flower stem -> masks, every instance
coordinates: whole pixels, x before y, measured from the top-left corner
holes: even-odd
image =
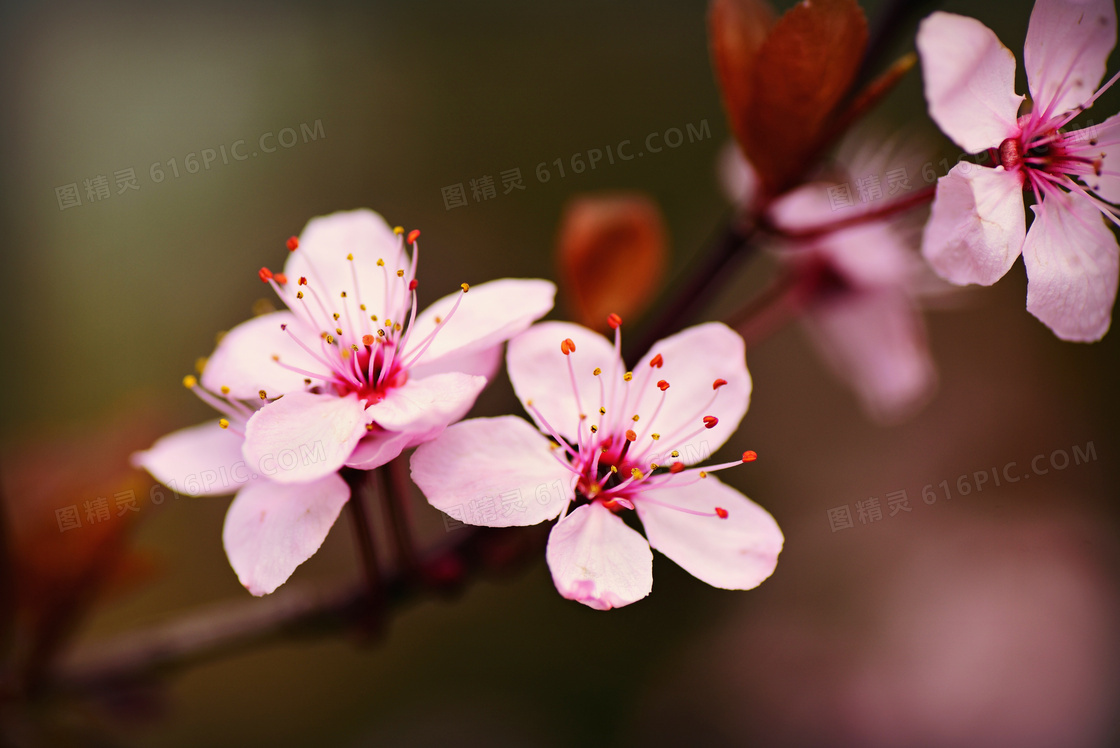
[[[768,231],[786,239],[802,241],[817,238],[837,231],[891,216],[933,201],[936,189],[935,183],[877,207],[832,222],[797,230],[786,230],[769,223],[765,226]]]
[[[412,527],[410,505],[411,494],[410,479],[407,473],[407,463],[402,457],[398,457],[385,466],[380,486],[384,488],[387,481],[390,490],[383,490],[390,523],[393,530],[399,567],[405,577],[412,577],[417,569],[417,555],[412,535]]]
[[[381,593],[380,570],[368,515],[365,505],[364,489],[367,484],[367,475],[366,471],[343,467],[340,473],[350,488],[351,494],[348,504],[351,512],[365,578],[366,589],[371,603],[377,601]]]

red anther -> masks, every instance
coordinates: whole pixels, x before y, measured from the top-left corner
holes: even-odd
[[[622,324],[622,320],[620,316],[614,313],[610,313],[607,318],[608,324],[612,329],[616,329]]]
[[[719,507],[715,507],[714,511],[715,511],[716,515],[721,519],[727,519],[729,515],[726,509]]]
[[[651,359],[650,364],[651,368],[661,368],[664,362],[662,355],[659,353]]]
[[[286,241],[286,245],[289,251],[294,251],[298,248],[299,244],[299,240],[297,236],[292,236]]]
[[[756,452],[752,450],[748,450],[743,453],[742,458],[743,462],[751,462],[756,460],[758,456]]]
[[[411,244],[414,243],[421,233],[419,229],[415,229],[408,233],[407,239],[407,243]]]
[[[679,473],[685,469],[685,465],[681,462],[673,462],[668,471],[673,474]]]
[[[416,279],[412,279],[409,283],[408,287],[410,291],[412,291],[416,289],[418,285],[418,280]]]
[[[659,380],[656,385],[660,390],[664,392],[666,390],[670,387],[669,383],[665,380]]]
[[[301,276],[298,281],[298,285],[307,285],[307,281],[306,277],[302,276]]]
[[[372,334],[367,334],[362,336],[362,340],[363,344],[367,346],[372,346],[376,340]]]
[[[561,352],[565,355],[569,355],[576,350],[575,343],[569,338],[567,338],[562,341],[560,346]]]
[[[636,441],[637,437],[636,433],[632,430],[626,430],[625,435],[626,439],[630,442]]]
[[[258,272],[261,281],[266,283],[273,278],[273,273],[266,267],[262,267]]]
[[[274,276],[274,280],[280,285],[286,285],[288,280],[285,274],[281,273],[275,273]]]
[[[718,423],[718,418],[714,416],[706,416],[702,419],[704,424],[705,428],[710,429],[715,427]]]
[[[713,390],[718,390],[719,388],[729,383],[726,380],[719,378],[714,381],[713,386]]]

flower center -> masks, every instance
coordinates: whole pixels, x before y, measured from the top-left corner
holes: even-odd
[[[709,413],[727,381],[721,378],[713,382],[713,394],[684,425],[665,435],[653,431],[671,387],[668,381],[656,378],[655,371],[664,366],[663,354],[654,355],[639,374],[618,371],[621,358],[621,319],[613,313],[607,320],[615,332],[615,362],[609,375],[597,366],[592,372],[599,384],[598,410],[594,417],[584,411],[573,363],[576,345],[570,338],[561,341],[560,350],[564,355],[579,412],[576,427],[577,441],[573,445],[556,431],[530,401],[526,404],[560,447],[557,456],[574,475],[578,502],[598,502],[615,512],[634,508],[637,501],[657,504],[695,515],[726,518],[727,512],[718,506],[707,512],[669,505],[643,493],[658,487],[680,487],[706,478],[710,472],[738,465],[756,459],[755,452],[746,452],[740,460],[706,468],[686,470],[679,449],[693,450],[693,439],[718,425],[719,419]],[[660,393],[650,414],[636,413],[645,396],[655,389]],[[680,448],[663,451],[659,444],[676,445]],[[691,453],[686,459],[696,459]]]

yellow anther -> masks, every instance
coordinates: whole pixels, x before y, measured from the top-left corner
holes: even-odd
[[[634,479],[639,479],[643,478],[643,474],[637,467],[631,469],[631,474]]]
[[[196,372],[200,375],[202,374],[205,368],[208,361],[207,357],[198,357],[195,362],[195,368]]]
[[[399,323],[395,323],[393,327],[394,331],[400,332],[403,329],[401,324]]]
[[[379,267],[384,267],[385,264],[383,259],[382,258],[378,258],[376,265]]]
[[[324,331],[320,333],[320,335],[321,339],[326,340],[327,336],[328,338],[328,332]]]
[[[673,450],[670,454],[671,454],[671,457],[675,458],[679,457],[679,453],[677,450]]]
[[[361,311],[366,311],[366,307],[364,304],[360,304],[359,307]]]
[[[526,401],[526,406],[528,407],[532,407],[533,405],[533,401],[534,400],[530,399]]]
[[[340,294],[340,298],[347,298],[347,293],[344,291],[343,290]]]
[[[597,367],[593,370],[593,375],[595,376],[599,376],[602,372],[601,368]]]
[[[653,433],[652,432],[651,437],[655,441],[660,439],[660,434],[658,433]]]
[[[389,318],[385,318],[384,322],[384,326],[387,327],[391,327],[393,323],[392,322]]]
[[[378,332],[379,337],[383,337],[385,336],[385,332],[384,329],[380,329],[380,327],[377,332]]]
[[[343,360],[348,360],[352,352],[348,349],[343,349],[339,352]]]
[[[469,291],[469,284],[466,283],[462,283],[461,286],[462,291],[465,293]]]
[[[302,291],[297,291],[297,299],[301,299],[303,298],[303,294]]]
[[[623,377],[624,381],[628,382],[632,380],[633,376],[632,372],[626,372]]]
[[[258,394],[261,400],[265,400],[267,399],[267,395],[266,390],[263,389],[259,390]]]
[[[436,316],[435,319],[435,324],[437,325],[441,323],[442,321],[442,317],[440,316]]]
[[[396,273],[398,277],[403,277],[404,273],[403,269],[397,269]]]
[[[220,428],[224,429],[228,429],[229,425],[229,421],[224,418],[219,419],[219,424]]]
[[[650,467],[651,471],[657,469],[661,466],[657,463],[650,462]]]
[[[702,479],[707,478],[708,476],[707,472],[703,471],[700,471],[699,476]]]
[[[336,328],[336,334],[340,336],[344,333],[343,332],[341,328]]]
[[[356,352],[360,349],[359,348],[356,344],[352,344],[351,349],[352,351]]]
[[[617,474],[618,470],[617,466],[612,465],[610,469],[613,474]]]
[[[220,387],[220,390],[223,395],[229,395],[230,391],[230,387],[224,385]]]
[[[586,420],[587,418],[587,414],[581,413],[579,416],[580,421]]]
[[[599,411],[600,415],[605,415],[606,411],[605,407],[600,407]]]
[[[348,253],[347,258],[347,260],[352,261],[353,261],[353,257],[352,253]]]
[[[597,433],[598,429],[599,428],[595,425],[591,425],[590,428],[591,433]]]
[[[334,337],[332,335],[328,334],[327,334],[325,339],[326,341],[329,345],[333,345],[335,341]]]
[[[279,362],[280,358],[278,354],[273,354],[272,353],[271,358],[274,362]]]
[[[405,234],[404,233],[405,229],[401,226],[397,226],[393,228],[393,230],[394,234],[399,235]]]
[[[639,416],[640,415],[636,414],[632,416],[632,421],[634,422],[638,422],[639,420]]]
[[[366,424],[366,430],[371,432],[375,429],[375,424],[373,423],[368,423],[370,424]]]
[[[198,384],[197,378],[193,375],[186,375],[182,381],[183,385],[188,389],[193,388]]]
[[[333,313],[332,316],[335,321],[339,320],[340,318],[340,314],[338,313]]]

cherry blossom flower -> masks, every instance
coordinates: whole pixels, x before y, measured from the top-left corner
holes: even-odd
[[[1014,92],[1015,58],[990,29],[975,19],[938,11],[922,22],[917,38],[930,114],[943,131],[968,153],[989,152],[995,168],[961,162],[938,181],[937,194],[923,238],[923,252],[937,272],[952,283],[990,285],[1002,277],[1022,253],[1028,277],[1027,309],[1063,340],[1098,341],[1108,330],[1117,290],[1119,246],[1104,219],[1117,223],[1118,209],[1112,204],[1120,200],[1120,170],[1111,168],[1120,144],[1120,119],[1114,115],[1098,126],[1075,131],[1062,130],[1116,80],[1115,76],[1096,92],[1116,40],[1116,14],[1113,0],[1036,0],[1024,46],[1024,62],[1032,104],[1028,113],[1018,114],[1024,98]],[[1025,227],[1024,190],[1032,196],[1034,219],[1028,233]]]
[[[406,252],[403,231],[391,229],[379,215],[367,209],[311,219],[301,236],[287,241],[291,253],[281,274],[261,268],[260,275],[290,308],[251,319],[225,334],[197,380],[189,376],[184,383],[222,414],[221,420],[173,432],[133,459],[168,486],[193,496],[238,493],[226,516],[223,538],[228,557],[243,584],[255,595],[270,593],[318,549],[351,493],[338,471],[344,466],[368,470],[386,463],[405,449],[435,437],[450,423],[463,417],[499,364],[502,344],[551,309],[556,287],[544,280],[503,279],[463,289],[417,313],[417,230],[408,235],[413,254]]]
[[[702,469],[685,467],[705,458],[732,435],[747,410],[751,388],[742,338],[720,323],[701,324],[658,342],[632,372],[623,370],[619,317],[611,315],[614,343],[584,327],[564,322],[542,322],[510,341],[506,366],[518,397],[524,402],[537,428],[515,416],[467,420],[450,427],[438,438],[419,447],[412,457],[412,476],[433,506],[472,524],[494,526],[530,525],[561,516],[550,535],[545,556],[560,595],[597,609],[620,607],[644,598],[652,589],[652,548],[660,550],[693,575],[714,586],[730,589],[752,589],[773,573],[784,539],[774,519],[763,509],[709,473],[756,459],[753,452],[744,453],[742,459]],[[632,512],[644,527],[644,538],[623,519]]]
[[[936,389],[937,378],[920,307],[926,299],[944,292],[944,283],[935,277],[917,253],[917,232],[909,216],[869,214],[890,204],[909,200],[918,169],[897,144],[863,138],[842,145],[836,165],[849,181],[818,178],[775,199],[767,206],[766,222],[785,237],[777,241],[776,256],[787,272],[785,303],[802,316],[806,332],[834,374],[857,394],[866,414],[878,422],[902,421],[924,405]],[[729,197],[747,210],[752,209],[758,181],[753,169],[734,146],[726,150],[720,161],[721,180]],[[879,176],[891,174],[898,181],[883,184]]]

